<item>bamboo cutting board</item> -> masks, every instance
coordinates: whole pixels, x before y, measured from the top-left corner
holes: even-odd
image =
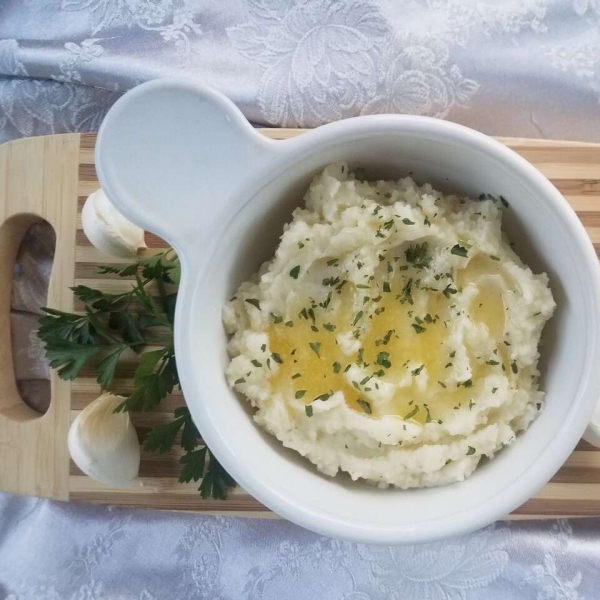
[[[269,511],[240,488],[233,491],[227,501],[202,500],[195,484],[178,484],[180,451],[174,450],[165,455],[142,452],[140,475],[143,487],[130,490],[111,489],[84,476],[69,459],[66,441],[69,424],[101,392],[92,370],[84,371],[71,385],[52,375],[52,403],[45,416],[39,416],[21,402],[15,385],[12,364],[9,314],[11,273],[21,237],[32,223],[43,217],[53,225],[57,234],[56,252],[49,292],[48,305],[67,311],[82,308],[74,304],[69,286],[83,284],[114,293],[130,288],[129,282],[115,275],[97,276],[97,265],[129,261],[104,255],[91,246],[81,230],[80,212],[86,197],[98,187],[94,163],[95,134],[70,134],[20,140],[0,146],[0,280],[5,285],[0,291],[0,358],[5,366],[0,373],[0,490],[64,500],[103,504],[193,511],[248,516],[273,516]],[[600,145],[546,140],[501,139],[542,171],[566,197],[587,229],[596,250],[600,254]],[[582,441],[552,481],[535,497],[516,510],[512,517],[534,517],[600,515],[600,450]],[[171,420],[173,410],[184,403],[181,393],[174,393],[162,402],[158,411],[131,414],[141,441],[151,427]],[[114,387],[115,393],[125,395],[132,391],[134,364],[125,362],[121,365]],[[272,129],[263,132],[270,137],[281,140],[302,132],[297,130]],[[148,254],[164,249],[164,241],[147,233]]]

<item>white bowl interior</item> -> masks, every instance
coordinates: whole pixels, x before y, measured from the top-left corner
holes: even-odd
[[[399,133],[393,136],[376,134],[360,136],[351,142],[312,147],[251,198],[246,199],[226,227],[204,274],[195,284],[186,317],[190,319],[188,333],[190,359],[198,367],[188,401],[203,403],[203,419],[197,425],[222,433],[221,442],[247,473],[244,484],[260,499],[293,520],[328,534],[375,541],[413,541],[472,529],[500,517],[526,500],[554,473],[578,439],[584,426],[569,427],[570,420],[592,404],[582,391],[592,370],[589,363],[595,344],[594,298],[585,293],[586,273],[581,260],[581,241],[556,204],[561,202],[547,184],[534,179],[492,153],[447,137]],[[547,271],[558,309],[544,332],[542,347],[543,388],[547,394],[547,406],[528,432],[490,461],[485,461],[467,481],[443,487],[405,491],[395,489],[381,490],[340,476],[334,479],[322,475],[305,459],[287,449],[253,423],[248,403],[228,388],[224,375],[227,364],[226,337],[221,320],[221,308],[239,285],[273,255],[284,224],[290,220],[292,210],[300,204],[312,176],[329,163],[346,160],[351,167],[366,167],[367,179],[403,177],[410,173],[419,183],[429,182],[444,190],[477,197],[482,192],[505,195],[511,206],[505,213],[504,226],[519,255],[536,272]]]

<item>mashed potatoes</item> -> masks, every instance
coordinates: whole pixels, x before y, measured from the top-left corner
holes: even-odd
[[[478,200],[444,195],[427,185],[420,187],[412,180],[363,182],[344,165],[331,165],[314,179],[305,197],[306,208],[296,208],[274,256],[252,280],[244,283],[224,309],[224,322],[230,335],[228,382],[252,402],[256,422],[332,477],[340,470],[384,487],[391,484],[403,488],[438,485],[461,480],[473,473],[482,456],[491,457],[529,426],[543,406],[543,393],[538,388],[538,345],[543,326],[555,309],[546,274],[534,275],[514,253],[500,231],[505,199],[483,194]]]

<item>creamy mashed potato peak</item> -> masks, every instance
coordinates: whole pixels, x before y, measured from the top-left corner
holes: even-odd
[[[314,178],[304,198],[305,208],[296,208],[272,260],[264,264],[256,276],[241,285],[222,313],[230,336],[227,381],[253,404],[256,422],[329,475],[342,471],[384,487],[391,484],[403,488],[438,485],[462,480],[473,472],[483,456],[491,457],[529,426],[543,406],[543,392],[538,389],[538,346],[542,329],[555,307],[546,274],[534,274],[513,251],[500,230],[506,199],[486,194],[477,199],[446,196],[426,184],[420,187],[409,177],[395,181],[365,182],[344,164],[334,164]]]

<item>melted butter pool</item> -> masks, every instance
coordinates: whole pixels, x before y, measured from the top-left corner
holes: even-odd
[[[502,296],[503,281],[498,262],[485,257],[475,257],[466,268],[456,272],[455,283],[445,279],[438,286],[439,290],[421,288],[418,281],[422,273],[417,270],[396,271],[390,279],[382,272],[370,284],[368,289],[358,288],[349,283],[340,291],[333,290],[334,301],[326,308],[316,305],[298,308],[298,314],[289,320],[271,324],[268,331],[271,352],[280,363],[277,373],[271,378],[272,391],[288,397],[292,395],[308,404],[339,391],[343,392],[345,400],[352,409],[375,416],[390,415],[420,423],[439,420],[444,413],[455,408],[468,408],[478,379],[501,367],[504,355],[500,347],[498,353],[498,366],[468,356],[473,377],[463,385],[448,380],[456,357],[447,342],[453,325],[453,310],[458,295],[442,292],[449,281],[460,289],[472,285],[476,287],[466,310],[473,322],[484,325],[499,346],[503,338],[505,317]],[[396,385],[392,396],[374,407],[368,395],[376,392],[379,380]],[[347,356],[337,339],[338,334],[355,335],[361,348]],[[346,371],[358,364],[365,374],[359,381],[350,380]],[[419,385],[417,378],[425,371],[427,379]],[[407,284],[410,290],[407,301]]]

